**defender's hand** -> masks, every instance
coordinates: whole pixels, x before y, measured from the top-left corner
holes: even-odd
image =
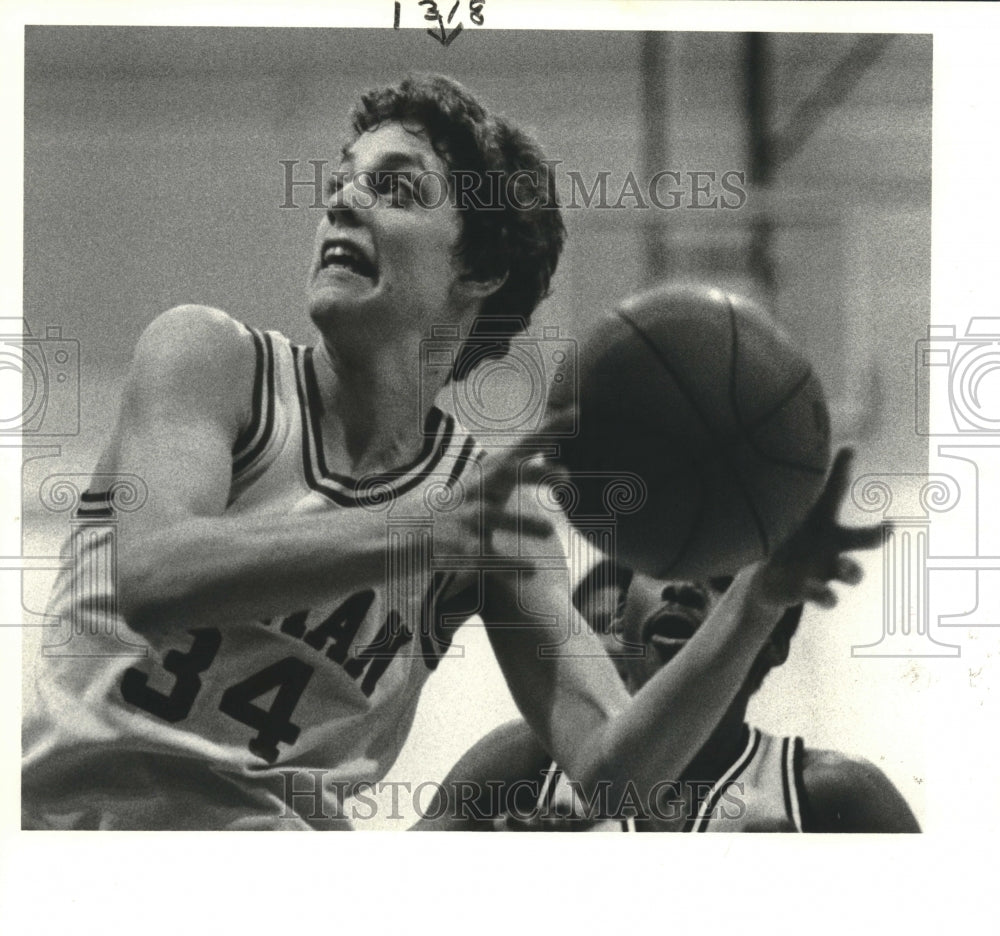
[[[845,447],[838,452],[823,492],[800,526],[761,565],[758,572],[762,601],[788,607],[808,600],[828,609],[836,605],[837,597],[830,584],[833,580],[856,585],[863,578],[860,565],[844,553],[862,549],[872,549],[882,542],[883,526],[879,524],[862,527],[843,527],[836,518],[849,485],[853,450]]]

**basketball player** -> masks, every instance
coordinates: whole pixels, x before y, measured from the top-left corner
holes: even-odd
[[[518,555],[554,555],[555,532],[547,518],[513,515],[508,507],[520,461],[481,453],[463,430],[433,404],[448,375],[421,366],[420,343],[439,325],[468,337],[475,326],[529,317],[549,286],[565,237],[553,187],[537,145],[508,121],[490,115],[466,90],[447,78],[429,76],[365,94],[353,115],[353,130],[316,235],[308,278],[307,307],[319,335],[313,347],[297,347],[280,334],[247,328],[224,311],[200,306],[175,307],[152,322],[138,341],[115,426],[81,506],[81,516],[112,512],[117,483],[137,475],[149,491],[143,508],[119,518],[117,584],[92,573],[105,558],[110,534],[82,535],[54,589],[49,612],[74,630],[73,656],[54,645],[29,655],[24,712],[23,825],[32,828],[343,829],[342,792],[383,777],[409,732],[422,685],[449,645],[444,623],[479,613],[516,702],[541,742],[583,785],[676,775],[702,745],[749,670],[746,647],[760,648],[786,605],[809,599],[832,601],[829,580],[858,574],[845,551],[877,544],[879,528],[846,530],[835,519],[849,471],[846,457],[836,464],[823,499],[784,550],[740,575],[720,605],[724,623],[692,638],[688,662],[657,675],[631,701],[592,634],[571,624],[566,575],[530,562],[503,571],[514,529],[523,539]],[[430,517],[435,555],[452,557],[455,570],[428,574],[404,544],[423,538]],[[295,795],[323,788],[320,808]],[[424,190],[443,179],[449,198]]]
[[[653,793],[634,788],[631,802],[619,801],[638,815],[615,815],[614,803],[577,793],[521,720],[501,726],[475,744],[453,767],[415,830],[583,831],[590,830],[729,832],[916,832],[920,829],[906,802],[882,771],[870,763],[832,751],[804,748],[801,738],[778,738],[746,723],[746,707],[770,670],[785,661],[802,612],[802,605],[789,607],[755,659],[737,694],[703,748],[675,782],[660,783]],[[601,639],[629,693],[635,693],[676,657],[715,609],[732,580],[724,577],[702,582],[656,580],[613,567],[594,570],[576,591],[577,606]]]

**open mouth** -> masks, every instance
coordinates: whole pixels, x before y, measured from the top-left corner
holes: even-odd
[[[647,619],[643,626],[641,638],[643,643],[652,647],[662,663],[668,662],[682,649],[697,630],[701,622],[701,616],[681,607],[670,607]]]
[[[358,246],[348,241],[342,240],[326,241],[322,249],[320,266],[322,270],[333,269],[341,269],[373,281],[377,281],[377,270],[374,264]]]

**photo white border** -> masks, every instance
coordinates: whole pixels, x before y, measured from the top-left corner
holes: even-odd
[[[0,764],[0,926],[17,933],[198,933],[243,926],[301,932],[304,926],[379,932],[495,931],[521,920],[534,929],[554,925],[558,931],[718,931],[727,926],[772,932],[817,927],[934,931],[980,925],[993,920],[991,840],[1000,830],[994,792],[1000,785],[995,736],[972,731],[999,724],[996,698],[972,712],[962,661],[941,661],[931,685],[939,715],[927,726],[928,830],[919,837],[724,837],[508,836],[407,836],[389,833],[335,838],[172,834],[20,833],[19,824],[20,635],[17,626],[0,627]],[[970,314],[999,314],[995,277],[1000,188],[996,182],[999,11],[995,5],[970,3],[538,2],[487,0],[487,29],[563,28],[843,32],[913,32],[934,34],[932,319],[962,328]],[[361,3],[285,3],[5,3],[0,9],[0,71],[6,132],[3,144],[2,204],[4,209],[2,299],[5,309],[21,309],[23,168],[23,28],[25,24],[391,26],[392,0]],[[20,544],[18,486],[7,472],[0,505],[0,552],[11,556]],[[6,625],[20,617],[18,594],[5,587],[0,621]],[[1000,689],[995,669],[981,678]],[[0,449],[8,469],[15,449]],[[998,646],[995,630],[982,636]]]

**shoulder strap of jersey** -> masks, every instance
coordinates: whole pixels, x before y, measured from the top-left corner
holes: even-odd
[[[552,761],[547,771],[541,788],[537,805],[541,810],[545,811],[552,808],[556,790],[559,779],[562,775],[562,770],[558,766],[556,762]]]
[[[804,832],[804,805],[806,801],[803,773],[804,743],[802,737],[785,738],[782,743],[782,769],[785,803],[788,814],[798,832]]]
[[[274,428],[275,388],[275,354],[271,335],[244,324],[252,339],[256,357],[250,420],[233,445],[233,475],[243,471],[255,460],[266,447]]]
[[[760,746],[762,737],[760,730],[750,726],[748,741],[743,751],[733,764],[714,784],[708,794],[702,801],[699,807],[690,831],[695,832],[707,832],[708,822],[719,799],[729,784],[733,782],[745,771],[756,755]]]

